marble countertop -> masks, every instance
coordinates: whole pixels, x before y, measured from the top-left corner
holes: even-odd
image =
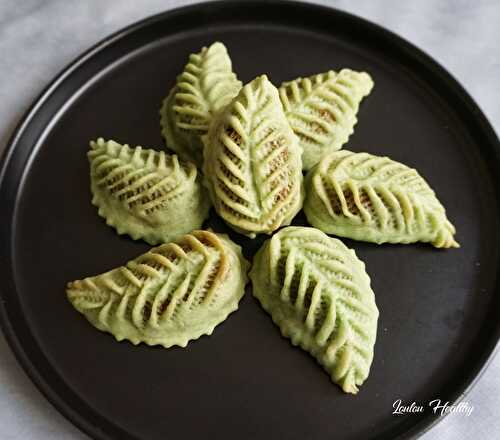
[[[195,2],[190,0],[123,0],[119,1],[85,0],[1,0],[0,5],[0,70],[2,80],[0,86],[0,150],[4,147],[6,140],[20,117],[44,86],[68,63],[91,45],[122,27],[154,13]],[[500,38],[500,3],[495,0],[422,0],[418,2],[408,2],[396,0],[325,0],[316,2],[348,11],[377,23],[397,33],[426,51],[442,64],[460,81],[479,104],[500,134],[500,94],[498,84],[500,77],[500,52],[497,45]],[[43,398],[18,365],[4,339],[0,335],[0,438],[4,440],[38,440],[83,439],[89,438],[76,429]],[[469,417],[459,414],[451,414],[422,436],[422,440],[464,440],[474,438],[484,440],[496,440],[500,438],[500,356],[496,355],[489,367],[465,399],[474,409]]]

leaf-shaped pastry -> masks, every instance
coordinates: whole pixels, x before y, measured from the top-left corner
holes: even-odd
[[[265,243],[255,256],[250,276],[253,286],[253,292],[265,310],[270,313],[274,322],[279,326],[283,336],[290,338],[293,345],[299,345],[315,357],[330,375],[332,380],[340,385],[345,392],[355,393],[368,376],[373,356],[378,316],[378,311],[364,263],[357,258],[355,252],[336,239],[331,238],[315,228],[299,227],[288,227],[281,230]]]
[[[199,153],[203,151],[199,146],[199,141],[196,136],[192,136],[188,131],[178,129],[175,122],[175,116],[173,108],[173,103],[177,89],[175,85],[163,101],[160,111],[160,122],[162,134],[169,149],[175,152],[182,158],[187,161],[190,161],[200,166],[202,162],[202,154]]]
[[[99,215],[106,219],[107,224],[116,228],[118,234],[128,234],[134,239],[142,239],[151,244],[167,242],[200,227],[208,215],[210,204],[204,188],[197,177],[197,170],[194,164],[187,162],[180,162],[176,156],[140,147],[133,148],[100,138],[95,142],[90,143],[91,148],[88,154],[91,171],[91,188],[93,195],[92,203],[99,208]]]
[[[225,320],[229,314],[238,308],[238,303],[244,293],[248,264],[242,256],[240,247],[231,242],[229,238],[206,231],[195,231],[174,242],[161,245],[120,267],[103,274],[68,283],[67,296],[72,305],[88,319],[97,329],[110,333],[119,341],[126,339],[135,344],[161,345],[167,348],[176,345],[185,347],[188,342],[206,334],[210,335],[218,324]]]
[[[164,101],[160,114],[161,118],[162,132],[166,140],[167,146],[176,152],[183,158],[190,160],[201,166],[203,158],[203,146],[200,136],[206,133],[213,114],[223,107],[236,96],[242,85],[232,70],[232,63],[225,46],[219,42],[215,42],[211,46],[202,48],[199,53],[190,55],[189,61],[177,79],[176,85]]]
[[[280,96],[287,117],[293,130],[299,138],[303,153],[302,157],[304,170],[309,170],[326,154],[340,149],[352,133],[357,120],[356,116],[361,100],[370,93],[374,83],[366,72],[357,72],[347,69],[342,69],[339,73],[331,71],[304,78],[299,78],[293,81],[283,83],[280,88]]]
[[[203,138],[205,145],[204,175],[217,213],[234,229],[253,238],[258,233],[271,233],[281,226],[289,224],[302,206],[303,196],[300,147],[285,117],[277,91],[264,74],[243,87],[237,97],[221,112],[212,121],[208,135]]]
[[[306,178],[306,198],[304,210],[310,223],[324,232],[358,240],[380,243],[388,242],[397,243],[428,242],[439,248],[459,247],[454,238],[455,228],[447,219],[445,210],[437,198],[434,192],[416,170],[386,157],[380,157],[365,153],[355,153],[343,150],[324,157],[320,163],[309,172]]]

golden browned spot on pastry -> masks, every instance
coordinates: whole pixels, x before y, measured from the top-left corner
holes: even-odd
[[[167,347],[174,345],[185,346],[189,340],[195,339],[204,334],[208,334],[235,309],[244,292],[248,263],[243,259],[240,248],[227,238],[208,231],[195,231],[174,242],[159,246],[131,261],[124,266],[94,277],[68,283],[67,294],[70,301],[97,329],[113,334],[117,340],[127,339],[135,344],[142,342],[152,345],[158,344]]]

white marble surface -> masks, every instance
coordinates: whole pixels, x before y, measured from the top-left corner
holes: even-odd
[[[183,0],[46,0],[0,0],[0,149],[4,146],[7,137],[18,119],[47,82],[83,50],[121,27],[155,13],[195,1]],[[493,0],[421,0],[417,2],[394,0],[325,0],[316,2],[340,8],[359,15],[393,30],[429,53],[445,66],[467,88],[500,133],[500,94],[498,84],[500,77],[500,52],[498,48],[500,37],[500,2]],[[19,367],[1,335],[0,338],[0,440],[50,440],[87,438],[62,417],[38,392]],[[470,417],[452,414],[420,438],[426,440],[464,440],[468,439],[495,440],[500,439],[500,356],[497,356],[466,399],[475,409]]]

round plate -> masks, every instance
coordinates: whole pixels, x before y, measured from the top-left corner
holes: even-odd
[[[155,16],[115,34],[79,58],[50,85],[29,111],[10,142],[1,167],[1,312],[4,331],[20,362],[48,399],[73,422],[96,439],[235,438],[338,439],[407,437],[421,431],[437,417],[430,411],[398,417],[391,414],[395,400],[425,404],[434,398],[452,402],[466,390],[491,355],[499,336],[500,297],[498,293],[500,164],[498,139],[474,102],[449,74],[415,47],[379,27],[345,13],[313,5],[277,2],[219,2],[197,5]],[[369,377],[357,396],[344,395],[307,353],[290,346],[248,291],[238,310],[210,336],[191,343],[186,349],[161,349],[115,342],[111,336],[97,331],[71,307],[65,296],[65,282],[106,271],[147,250],[146,244],[119,236],[103,222],[90,202],[89,172],[86,154],[89,140],[101,136],[130,144],[161,148],[158,109],[190,54],[218,39],[226,43],[239,78],[245,83],[265,71],[274,83],[345,66],[372,73],[376,88],[361,106],[358,125],[346,148],[389,156],[418,169],[438,194],[458,232],[459,250],[439,251],[428,245],[376,245],[347,241],[366,263],[380,311],[375,357]],[[263,237],[253,241],[231,232],[231,237],[243,245],[249,258],[261,244]],[[209,225],[219,231],[229,231],[213,212]],[[302,213],[294,223],[305,224]]]

